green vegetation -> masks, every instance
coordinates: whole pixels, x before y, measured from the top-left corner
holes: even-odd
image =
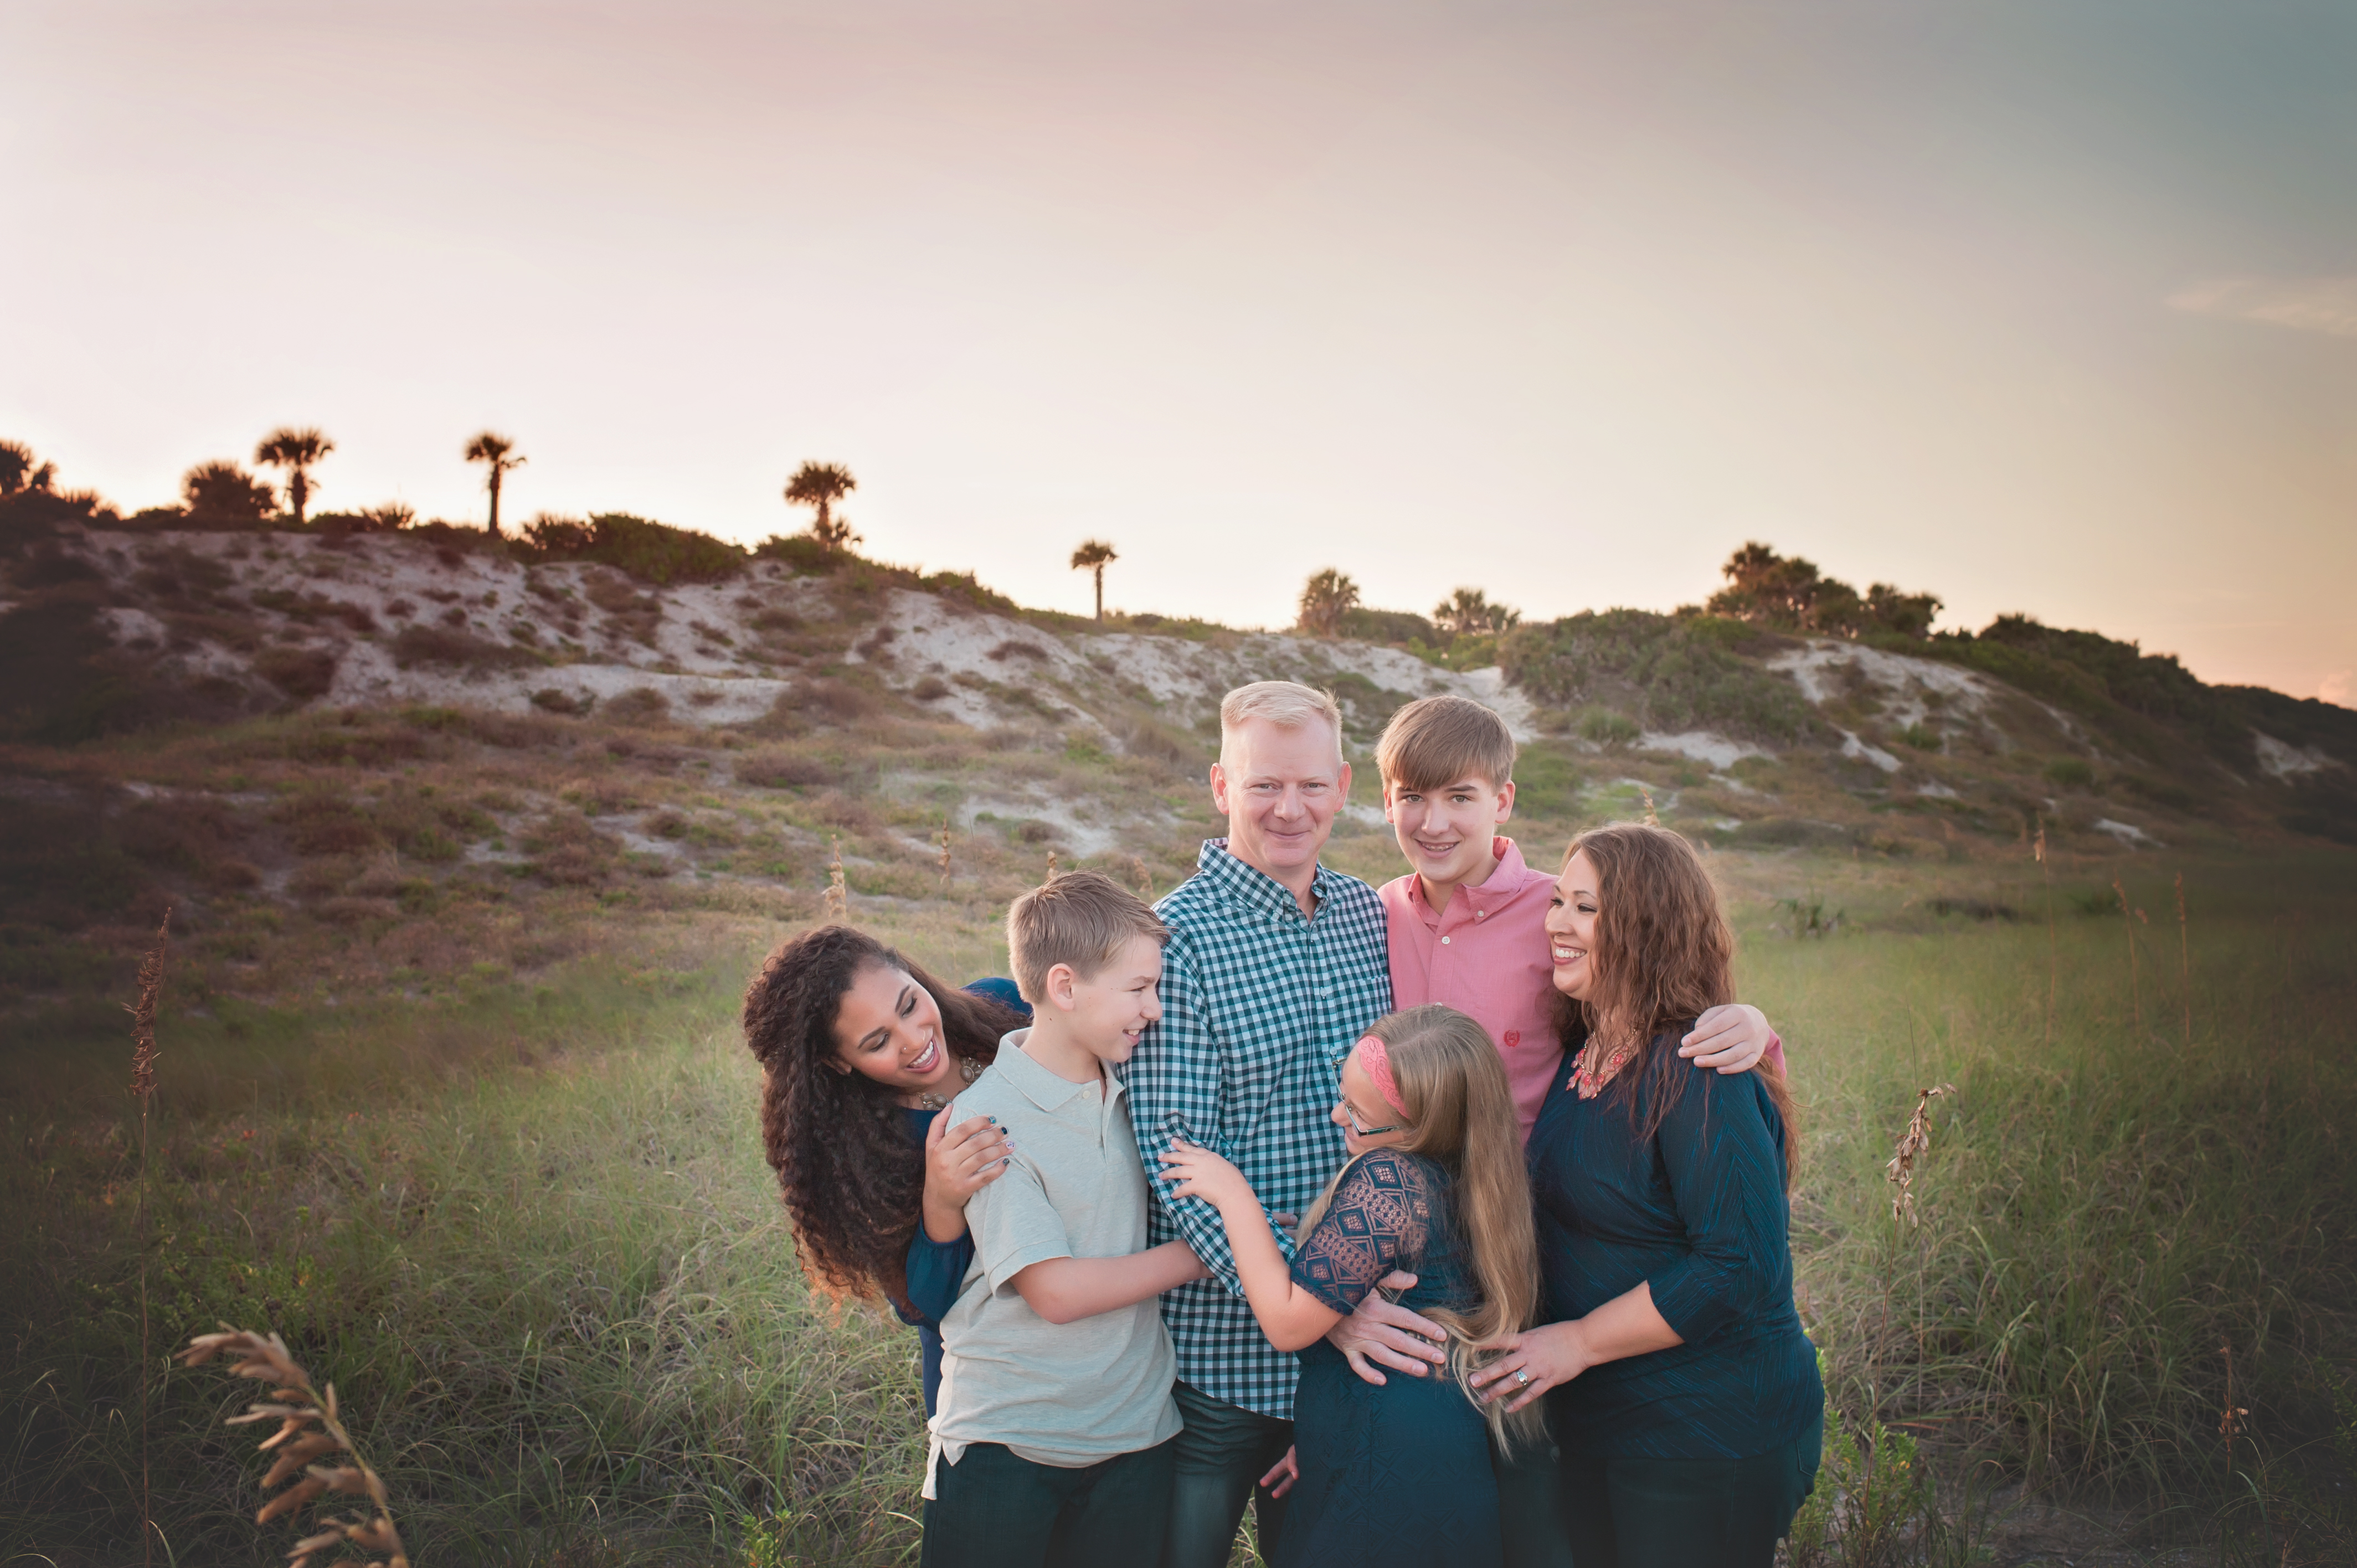
[[[705,583],[722,580],[742,572],[748,555],[742,548],[703,533],[676,528],[623,513],[599,513],[584,521],[542,514],[524,525],[522,540],[533,561],[580,561],[609,564],[641,581],[660,585],[676,582]]]
[[[765,1531],[786,1561],[907,1561],[922,1446],[910,1336],[866,1312],[834,1316],[802,1285],[753,1130],[756,1072],[733,1036],[734,993],[777,925],[716,912],[633,929],[630,948],[533,968],[455,961],[435,995],[362,1008],[191,1006],[179,966],[166,995],[150,1283],[167,1331],[269,1321],[347,1391],[356,1428],[381,1455],[412,1543],[444,1563],[708,1561]],[[1905,1522],[1938,1507],[1954,1530],[1970,1459],[2053,1490],[2168,1500],[2149,1529],[2225,1536],[2236,1560],[2314,1560],[2351,1540],[2334,1440],[2357,1288],[2357,1197],[2334,1133],[2357,1110],[2357,1078],[2337,1040],[2356,909],[2344,860],[2189,866],[2192,925],[2180,966],[2169,918],[2140,927],[2135,981],[2118,918],[2059,922],[2051,992],[2045,924],[1935,915],[1923,893],[2039,911],[2045,895],[2028,864],[1939,873],[1721,856],[1747,940],[1742,986],[1785,1030],[1807,1112],[1810,1155],[1795,1206],[1803,1305],[1828,1358],[1853,1466],[1921,1444],[1919,1478],[1872,1504]],[[44,1070],[15,1074],[8,1098],[9,1406],[17,1413],[0,1549],[94,1563],[135,1533],[131,1230],[121,1047],[99,1058],[91,1036],[43,1047]],[[251,1466],[212,1422],[233,1397],[216,1379],[172,1371],[153,1395],[158,1507],[182,1562],[250,1552]],[[988,903],[915,899],[856,913],[952,975],[998,968]],[[1913,1185],[1918,1226],[1894,1221],[1883,1166],[1921,1087],[1945,1082]],[[1804,870],[1851,912],[1835,936],[1797,942],[1775,899]],[[2225,1376],[2230,1344],[2247,1424],[2232,1477],[2217,1431]],[[2136,907],[2169,911],[2169,886],[2149,869],[2126,882]],[[1387,845],[1372,834],[1343,846],[1372,861]]]
[[[1611,610],[1519,626],[1500,639],[1500,661],[1510,679],[1540,700],[1565,709],[1593,703],[1624,715],[1639,728],[1672,732],[1707,727],[1740,736],[1791,742],[1806,737],[1815,725],[1807,704],[1789,680],[1761,668],[1753,654],[1777,645],[1741,622],[1708,618],[1678,618],[1635,610]]]
[[[920,1453],[911,1337],[872,1314],[833,1314],[802,1288],[753,1136],[754,1069],[733,1037],[733,997],[762,950],[818,917],[838,866],[853,915],[956,977],[997,971],[996,918],[1052,855],[1167,890],[1209,832],[1200,708],[1125,682],[1102,633],[1143,633],[1237,650],[1244,635],[1200,621],[1024,611],[974,581],[861,558],[842,519],[752,551],[638,518],[540,519],[514,541],[433,522],[369,541],[396,512],[282,516],[221,480],[239,538],[191,540],[182,508],[127,520],[0,443],[0,1204],[10,1461],[0,1472],[0,1557],[35,1552],[67,1568],[124,1561],[136,1537],[136,1286],[143,1262],[163,1338],[231,1321],[278,1328],[345,1391],[424,1562],[558,1564],[907,1561]],[[2357,1486],[2357,1195],[2339,1144],[2357,1105],[2346,1039],[2356,862],[2357,714],[2272,693],[2209,687],[2135,645],[2005,617],[1977,636],[1921,635],[1903,594],[1843,585],[1766,551],[1742,615],[1616,610],[1529,625],[1466,589],[1426,617],[1368,609],[1339,570],[1324,575],[1329,637],[1380,640],[1458,669],[1495,657],[1538,705],[1512,832],[1543,865],[1579,824],[1648,812],[1708,843],[1747,940],[1742,983],[1790,1040],[1810,1142],[1795,1208],[1803,1305],[1829,1364],[1836,1427],[1811,1562],[1957,1561],[2004,1530],[1959,1490],[1965,1475],[2119,1509],[2151,1539],[2197,1539],[2226,1563],[2347,1560]],[[258,1559],[246,1447],[212,1423],[234,1396],[213,1376],[154,1378],[155,1510],[178,1562]],[[175,909],[147,1237],[140,1243],[123,1013],[134,962],[167,904]],[[1322,641],[1304,657],[1346,703],[1354,758],[1402,700],[1400,662]],[[1001,616],[972,669],[940,663],[879,613],[896,589]],[[393,657],[431,671],[433,702],[320,710],[344,659]],[[1913,1167],[1913,1221],[1893,1219],[1884,1167],[1923,1090],[1945,1084]],[[1339,822],[1329,862],[1376,881],[1399,872],[1390,835],[1362,811]],[[362,605],[334,586],[380,557],[417,568],[403,596]],[[726,674],[678,682],[683,646],[766,694],[706,725]],[[1644,735],[1699,729],[1749,743],[1650,751]],[[989,702],[997,728],[942,717],[952,700]],[[466,705],[499,680],[515,713]],[[744,574],[748,591],[664,595]],[[167,680],[164,649],[203,651]]]

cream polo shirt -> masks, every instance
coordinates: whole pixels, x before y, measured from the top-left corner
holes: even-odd
[[[1147,1188],[1122,1083],[1101,1069],[1097,1084],[1077,1084],[1060,1078],[1023,1054],[1028,1028],[1006,1036],[995,1064],[955,1099],[952,1123],[994,1114],[1017,1149],[1006,1173],[974,1195],[966,1212],[976,1251],[955,1302],[941,1325],[945,1354],[925,1495],[932,1496],[932,1466],[944,1455],[954,1465],[972,1443],[998,1443],[1034,1463],[1073,1468],[1155,1446],[1177,1434],[1182,1425],[1172,1394],[1177,1365],[1157,1297],[1060,1326],[1037,1315],[1010,1283],[1024,1268],[1050,1259],[1121,1257],[1146,1248]]]

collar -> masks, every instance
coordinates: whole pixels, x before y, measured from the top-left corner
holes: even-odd
[[[1205,841],[1199,854],[1198,872],[1230,902],[1264,914],[1304,919],[1293,893],[1265,873],[1241,861],[1228,848],[1229,839],[1219,838]],[[1329,870],[1320,860],[1316,866],[1311,887],[1318,909],[1327,908],[1340,889],[1341,875]]]
[[[1041,1111],[1054,1112],[1085,1091],[1089,1086],[1066,1079],[1028,1057],[1021,1048],[1031,1030],[1027,1027],[1004,1035],[994,1066],[1011,1085]],[[1119,1076],[1103,1070],[1101,1063],[1100,1079],[1107,1102],[1124,1090]]]
[[[1481,885],[1459,886],[1453,895],[1447,914],[1436,914],[1426,897],[1420,876],[1411,871],[1408,876],[1407,897],[1415,910],[1428,924],[1449,918],[1483,918],[1512,903],[1536,881],[1514,840],[1499,834],[1491,839],[1492,870]]]

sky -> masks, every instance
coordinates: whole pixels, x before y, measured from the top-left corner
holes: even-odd
[[[2179,654],[2202,678],[2357,702],[2357,6],[2010,0],[1855,4],[861,0],[857,4],[184,3],[8,0],[1,6],[0,428],[126,510],[173,499],[182,472],[293,423],[330,435],[314,508],[407,501],[424,516],[479,521],[483,475],[458,456],[478,429],[509,434],[530,461],[507,480],[505,516],[622,510],[748,542],[804,525],[780,491],[802,460],[842,462],[859,480],[845,511],[879,559],[966,571],[1026,603],[1086,611],[1090,582],[1066,564],[1084,537],[1112,542],[1111,606],[1281,627],[1309,573],[1339,566],[1375,606],[1422,609],[1467,585],[1536,616],[1699,601],[1733,549],[1757,538],[1850,581],[1939,593],[1948,628],[2017,610]]]

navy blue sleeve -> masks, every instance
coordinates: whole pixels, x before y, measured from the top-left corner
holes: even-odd
[[[1016,1011],[1028,1019],[1032,1015],[1032,1008],[1022,997],[1015,982],[1007,977],[991,976],[978,979],[962,988],[966,992],[989,998]]]
[[[906,1259],[906,1285],[909,1301],[926,1321],[938,1325],[956,1300],[974,1251],[970,1230],[947,1243],[931,1240],[920,1222],[910,1243]]]
[[[1779,1280],[1789,1279],[1789,1207],[1783,1184],[1784,1165],[1766,1095],[1747,1075],[1727,1081],[1698,1069],[1660,1127],[1657,1146],[1676,1209],[1686,1232],[1689,1251],[1649,1278],[1652,1303],[1670,1327],[1691,1343],[1731,1321],[1767,1305]]]

